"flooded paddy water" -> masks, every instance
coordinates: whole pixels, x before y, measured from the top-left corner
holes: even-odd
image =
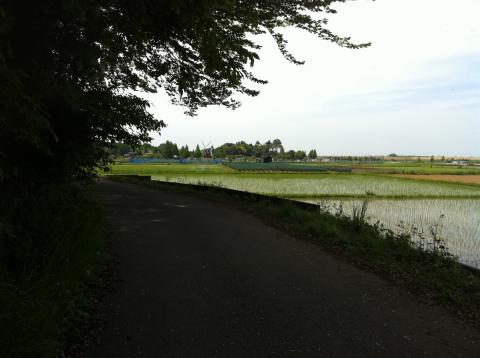
[[[367,221],[372,224],[379,222],[386,228],[398,233],[410,233],[415,229],[426,237],[427,243],[431,237],[430,229],[438,224],[438,237],[444,241],[450,253],[457,257],[459,261],[470,266],[480,268],[480,199],[423,199],[419,200],[413,199],[369,199],[367,203]],[[351,215],[355,206],[360,207],[365,200],[331,199],[302,199],[301,201],[318,204],[329,208],[332,212],[337,210],[341,205],[345,215]]]

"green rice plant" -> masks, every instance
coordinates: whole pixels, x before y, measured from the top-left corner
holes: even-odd
[[[480,215],[480,199],[453,199],[439,198],[422,200],[418,199],[409,200],[389,199],[369,199],[368,204],[368,215],[366,219],[370,224],[379,226],[398,235],[408,236],[421,250],[445,251],[454,256],[461,262],[474,267],[480,267]],[[335,216],[338,212],[338,207],[342,207],[342,212],[349,215],[356,207],[360,208],[364,199],[351,200],[347,199],[323,199],[322,207],[327,209]],[[305,202],[317,203],[317,200],[313,199]]]
[[[224,187],[237,190],[282,197],[297,198],[357,197],[362,198],[366,195],[387,198],[434,198],[439,197],[462,198],[480,198],[480,187],[460,184],[436,182],[426,182],[400,178],[353,174],[305,174],[252,174],[204,175],[200,174],[176,175],[156,175],[151,178],[155,180],[173,182],[181,182],[187,184],[194,184],[199,181],[206,183],[213,182],[222,183]]]

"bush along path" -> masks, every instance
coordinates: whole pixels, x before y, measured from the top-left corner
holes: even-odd
[[[106,323],[99,335],[97,347],[87,352],[87,356],[123,357],[142,356],[168,357],[279,356],[303,356],[410,357],[414,356],[461,357],[477,357],[480,350],[480,334],[478,330],[462,323],[442,307],[423,303],[414,295],[385,281],[374,274],[359,269],[328,254],[318,245],[298,240],[266,224],[254,216],[227,205],[210,201],[185,193],[172,192],[128,183],[100,180],[95,189],[98,199],[105,209],[113,231],[113,250],[119,261],[119,282],[115,293],[106,299],[104,310]]]

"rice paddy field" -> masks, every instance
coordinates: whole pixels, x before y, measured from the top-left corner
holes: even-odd
[[[169,174],[152,176],[153,180],[188,184],[216,186],[243,191],[288,198],[319,198],[336,197],[353,198],[357,197],[400,198],[475,198],[480,199],[480,186],[429,182],[408,179],[370,175],[352,174],[284,174],[270,173],[272,174],[204,175],[200,174],[170,175]]]
[[[351,172],[353,169],[346,167],[336,166],[328,167],[330,166],[310,165],[304,165],[296,163],[284,163],[280,162],[270,163],[244,162],[229,162],[222,164],[228,167],[237,171],[246,172]]]
[[[267,171],[262,172],[239,170],[223,165],[136,165],[124,164],[113,166],[111,174],[126,174],[149,175],[154,180],[177,183],[214,186],[320,204],[335,210],[341,205],[347,215],[352,212],[354,207],[360,205],[364,200],[368,200],[367,216],[370,223],[381,222],[384,227],[399,233],[409,231],[424,232],[423,236],[428,238],[431,226],[439,224],[438,236],[445,241],[448,249],[461,262],[480,269],[480,185],[475,183],[477,179],[468,172],[469,180],[465,183],[438,181],[439,174],[433,172],[432,180],[428,180],[422,168],[418,174],[422,174],[418,181],[414,175],[400,177],[365,171],[360,173],[318,172],[304,172],[303,168],[299,172]]]
[[[480,199],[450,199],[438,198],[436,199],[376,199],[367,201],[367,221],[372,224],[379,222],[389,229],[397,233],[404,233],[411,234],[417,231],[427,238],[425,245],[431,244],[431,235],[430,230],[433,226],[438,224],[438,236],[446,245],[450,253],[458,257],[459,261],[470,266],[480,268]],[[355,206],[359,207],[363,204],[363,200],[352,200],[328,199],[318,200],[308,199],[304,201],[321,205],[334,213],[341,207],[347,214],[352,213]]]

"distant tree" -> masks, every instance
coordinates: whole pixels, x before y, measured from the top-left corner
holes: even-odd
[[[178,157],[179,155],[179,150],[177,144],[173,143],[172,143],[172,156],[174,157]]]
[[[202,157],[202,153],[198,144],[197,145],[194,152],[193,151],[193,156],[198,159],[200,159]]]
[[[213,158],[214,147],[212,145],[209,149],[208,147],[205,152],[206,152],[206,153],[205,157],[209,158]]]
[[[286,159],[290,160],[294,160],[295,158],[295,153],[297,153],[293,150],[290,150],[284,154],[286,154]]]
[[[131,152],[133,150],[132,149],[129,145],[122,143],[116,143],[111,146],[110,151],[111,155],[118,156],[123,156]]]
[[[190,155],[189,149],[187,144],[186,146],[182,146],[179,151],[179,156],[183,158],[187,158],[191,156]]]
[[[430,158],[430,163],[433,163],[435,160],[434,156],[432,155]]]
[[[179,155],[179,151],[177,146],[174,142],[167,141],[164,143],[159,145],[159,151],[163,158],[170,159],[174,157]]]
[[[296,152],[295,153],[294,158],[297,160],[304,160],[306,157],[307,156],[305,151],[300,150]]]
[[[263,154],[263,147],[261,143],[257,140],[254,145],[252,149],[253,149],[253,155],[258,158],[261,158]]]
[[[280,139],[274,139],[272,142],[272,150],[276,152],[278,155],[278,153],[282,153],[284,151],[282,143]]]
[[[315,149],[311,149],[308,155],[308,157],[311,159],[316,159],[317,157],[317,153]]]

